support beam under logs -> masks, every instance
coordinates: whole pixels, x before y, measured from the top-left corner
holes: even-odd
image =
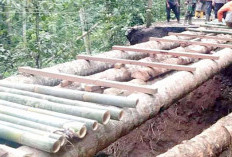
[[[202,30],[191,28],[186,28],[186,30],[196,32],[210,33],[223,34],[227,34],[232,35],[232,32],[224,31],[212,30],[206,29],[208,30]]]
[[[224,41],[232,41],[232,39],[230,38],[226,38],[214,36],[199,35],[187,34],[179,33],[175,33],[169,32],[168,36],[169,35],[182,36],[187,37],[191,37],[205,39],[221,40]]]
[[[79,55],[78,54],[77,59],[82,59],[96,61],[106,62],[113,63],[119,63],[135,65],[150,67],[162,68],[175,70],[184,71],[194,72],[197,69],[194,67],[179,65],[167,64],[161,63],[145,62],[130,60],[119,59],[111,58],[106,58],[98,57],[83,55]]]
[[[157,38],[151,37],[150,40],[152,41],[167,42],[173,42],[181,44],[196,45],[206,46],[211,47],[226,48],[232,48],[232,45],[228,44],[223,44],[213,43],[209,43],[197,41],[193,41],[181,40],[175,40],[171,39]]]
[[[114,81],[102,80],[98,79],[88,78],[80,76],[73,75],[62,73],[49,72],[37,69],[26,67],[19,67],[19,72],[27,73],[29,74],[42,76],[46,77],[53,78],[70,81],[84,83],[96,85],[106,87],[110,87],[127,90],[130,91],[135,92],[135,91],[148,94],[153,94],[157,93],[157,89],[148,87],[149,86],[141,86],[127,83],[123,83]]]
[[[129,51],[145,53],[156,54],[170,55],[175,56],[183,56],[192,58],[203,59],[209,59],[218,60],[219,58],[219,56],[215,56],[204,54],[197,53],[185,52],[179,52],[167,50],[151,49],[147,49],[135,48],[123,46],[113,46],[112,49],[114,50]],[[176,41],[178,40],[173,40]]]

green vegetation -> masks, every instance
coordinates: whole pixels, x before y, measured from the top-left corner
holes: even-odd
[[[98,53],[109,50],[113,44],[125,44],[127,41],[125,35],[127,28],[132,26],[144,24],[146,19],[146,7],[149,0],[64,0],[0,0],[0,75],[6,77],[15,73],[18,66],[30,66],[40,68],[46,67],[71,60],[75,58],[76,54],[86,52]],[[165,7],[165,1],[153,0],[153,5],[151,10],[153,15],[153,22],[167,19],[166,18]],[[91,29],[92,29],[92,32],[86,36],[81,38],[82,34],[86,32]]]

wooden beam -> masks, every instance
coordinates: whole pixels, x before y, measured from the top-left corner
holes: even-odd
[[[109,87],[127,90],[130,91],[135,92],[135,91],[149,94],[153,94],[157,93],[157,89],[152,88],[147,86],[141,86],[128,83],[117,82],[115,81],[103,80],[91,78],[85,78],[87,77],[73,75],[61,73],[49,72],[41,70],[28,67],[20,67],[18,68],[19,72],[21,72],[36,75],[41,76],[58,79],[71,81],[83,83],[96,85],[105,87]]]
[[[195,45],[208,46],[216,47],[225,48],[232,48],[232,45],[226,44],[210,43],[202,42],[198,41],[194,41],[180,40],[167,39],[161,38],[157,38],[151,37],[150,40],[152,41],[167,42],[173,42],[181,44]]]
[[[167,64],[161,63],[145,62],[130,60],[119,59],[111,58],[107,58],[97,57],[84,55],[80,55],[76,57],[79,59],[82,59],[89,60],[105,62],[114,63],[119,63],[135,65],[150,67],[162,68],[176,70],[184,71],[188,71],[192,72],[196,70],[196,68],[188,66],[179,65]]]
[[[209,59],[218,60],[219,58],[219,56],[214,56],[206,54],[195,53],[187,52],[179,52],[167,50],[151,49],[147,49],[135,48],[123,46],[113,46],[112,48],[113,50],[130,51],[145,53],[156,54],[170,55],[175,56],[183,56],[192,58],[203,59]]]
[[[188,37],[192,37],[204,39],[212,39],[226,41],[232,41],[232,38],[225,38],[214,36],[200,35],[187,34],[179,33],[175,33],[169,32],[168,36],[169,35],[181,36]]]
[[[191,28],[186,28],[186,30],[191,31],[197,32],[210,33],[223,34],[227,34],[232,35],[232,32],[222,31],[211,30],[207,29],[208,30],[202,30]]]

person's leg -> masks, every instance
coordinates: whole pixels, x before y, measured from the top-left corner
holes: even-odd
[[[192,3],[194,4],[191,4],[191,8],[189,18],[189,24],[192,25],[193,23],[192,22],[192,18],[194,15],[195,10],[196,6],[196,3]]]
[[[184,25],[187,24],[187,23],[189,19],[189,17],[191,13],[191,5],[189,4],[188,3],[187,8],[185,14]]]
[[[217,18],[217,14],[219,9],[225,4],[222,3],[215,3],[214,12],[215,14],[215,18]]]
[[[212,1],[206,1],[206,21],[210,21],[211,12],[212,8]]]
[[[178,22],[179,24],[180,20],[180,13],[179,13],[177,5],[176,5],[172,7],[172,11],[173,11]]]
[[[171,7],[169,3],[169,8],[166,3],[166,8],[167,18],[167,22],[171,21],[170,20],[170,14],[171,8],[170,10]]]

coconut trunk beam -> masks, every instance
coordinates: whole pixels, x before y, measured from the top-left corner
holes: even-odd
[[[109,105],[121,107],[132,107],[134,108],[138,102],[138,99],[134,98],[128,98],[124,97],[112,96],[102,94],[92,93],[80,91],[72,90],[68,89],[64,89],[49,87],[42,86],[29,84],[14,84],[7,82],[9,83],[4,82],[0,82],[0,86],[11,88],[19,89],[20,90],[24,90],[28,91],[42,94],[55,96],[57,97],[69,99],[76,100],[91,102],[100,104],[104,104]]]
[[[75,157],[73,156],[85,157],[92,156],[99,151],[106,147],[113,142],[150,118],[159,113],[160,109],[167,107],[176,101],[192,91],[198,87],[207,80],[211,78],[221,70],[226,67],[232,64],[232,49],[224,49],[214,54],[216,56],[220,56],[220,59],[216,61],[208,60],[202,60],[198,62],[193,64],[192,66],[197,68],[196,72],[192,73],[186,72],[178,72],[160,81],[156,82],[153,86],[158,87],[158,93],[153,97],[149,95],[145,94],[138,94],[140,93],[130,95],[129,97],[135,97],[139,98],[139,102],[136,109],[129,109],[125,111],[126,116],[122,122],[111,121],[110,123],[103,127],[97,132],[95,132],[90,136],[86,136],[82,141],[74,142],[75,147],[74,147],[69,150],[60,152],[55,156],[64,157]],[[44,155],[52,156],[53,155],[45,154]],[[33,148],[29,150],[33,152]]]
[[[182,144],[177,145],[165,153],[158,156],[159,157],[170,157],[193,156],[197,157],[204,156],[216,156],[218,155],[231,146],[232,130],[232,114],[229,114],[229,115],[221,119],[215,124],[195,137],[182,143]]]
[[[0,92],[0,99],[12,102],[17,103],[28,106],[43,109],[53,111],[61,113],[68,114],[81,117],[92,119],[96,120],[104,124],[106,124],[108,123],[110,119],[110,115],[109,111],[105,110],[94,109],[83,107],[79,107],[66,105],[55,103],[40,99],[26,96],[19,95],[8,93],[4,93]]]
[[[59,140],[57,140],[50,138],[34,134],[33,134],[29,132],[13,128],[3,125],[0,124],[0,137],[6,140],[8,140],[21,144],[25,145],[45,151],[50,153],[54,153],[58,152],[60,148],[60,144]]]
[[[82,123],[86,123],[84,124],[88,127],[87,128],[94,130],[97,130],[98,126],[98,125],[97,121],[84,118],[68,115],[64,114],[51,111],[35,108],[22,105],[15,103],[10,102],[2,100],[0,100],[0,104],[6,106],[20,109],[27,110],[27,111],[39,113],[47,115],[56,117],[69,120],[77,121]],[[1,116],[0,118],[1,120]]]
[[[1,105],[0,106],[1,108],[0,113],[5,114],[11,116],[17,117],[23,119],[29,120],[35,122],[47,125],[49,125],[60,128],[67,129],[73,132],[75,136],[80,137],[78,138],[83,138],[86,134],[87,129],[86,128],[84,124],[85,123],[75,122],[77,121],[66,120],[59,118],[42,114],[22,110],[13,108],[12,107],[8,107]]]
[[[47,137],[60,141],[60,145],[62,146],[67,143],[65,136],[63,135],[52,133],[47,132],[31,128],[19,125],[16,124],[3,121],[0,120],[0,125],[2,125],[17,129],[24,131],[26,131],[34,134],[39,135],[46,137]]]
[[[111,118],[115,120],[121,120],[123,117],[123,110],[119,108],[108,106],[104,106],[97,104],[85,102],[80,101],[76,101],[67,99],[60,98],[52,96],[35,93],[21,90],[13,89],[14,88],[9,88],[1,87],[0,85],[0,92],[4,92],[21,95],[32,97],[40,99],[46,100],[57,103],[61,104],[74,106],[85,107],[93,109],[107,110],[110,111]],[[92,127],[93,123],[93,120],[91,120],[80,118],[79,120],[75,119],[78,121],[86,123],[88,123],[88,127],[90,124]]]

